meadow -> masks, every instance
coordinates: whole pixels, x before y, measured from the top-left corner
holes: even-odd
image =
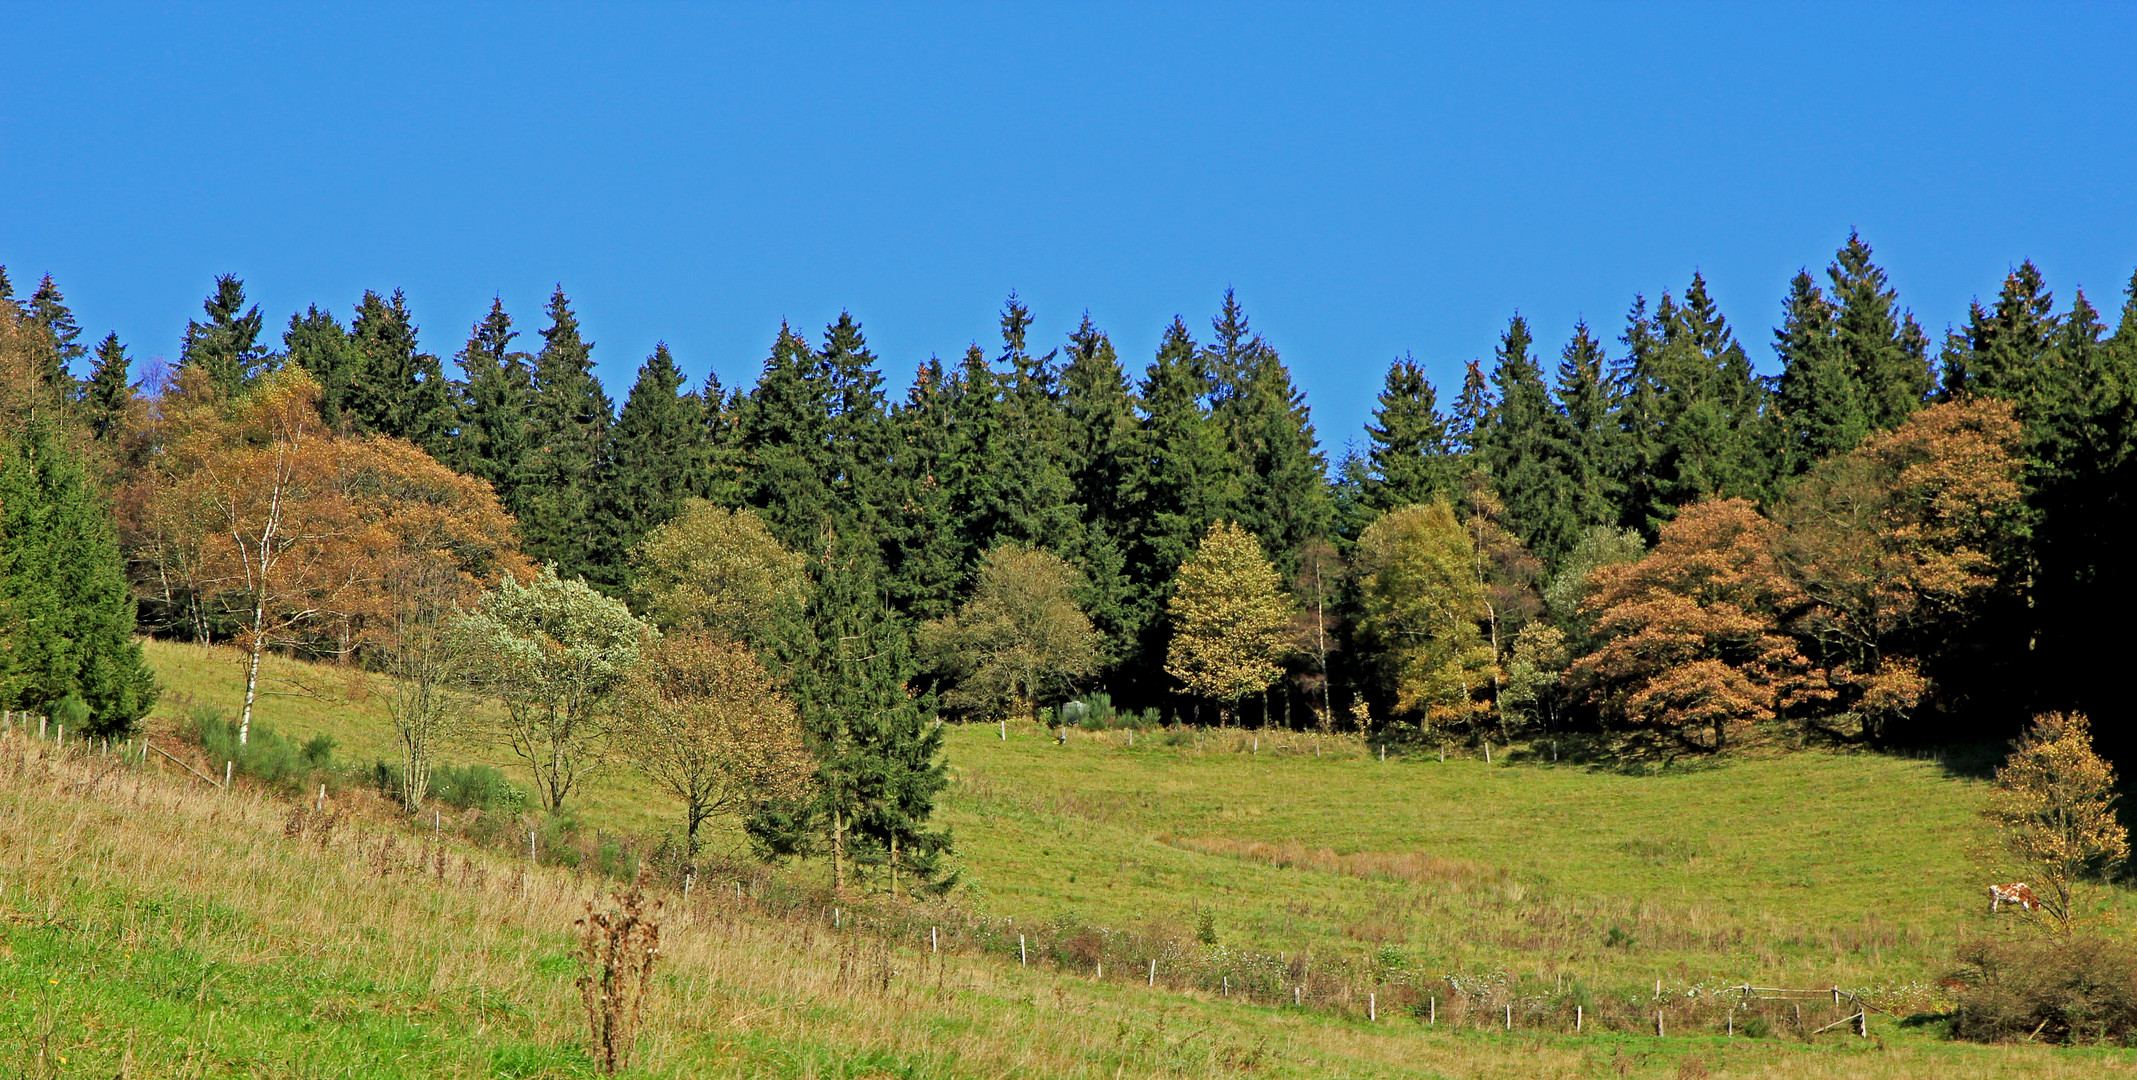
[[[1939,979],[1963,937],[2011,932],[1987,914],[1974,864],[1982,781],[1934,760],[1832,752],[1765,753],[1649,776],[1550,758],[1550,747],[1498,748],[1493,761],[1347,738],[1235,732],[1074,732],[1066,742],[1016,726],[952,728],[947,752],[957,779],[941,810],[957,837],[962,883],[941,901],[829,896],[820,865],[800,863],[668,895],[662,961],[637,1066],[641,1075],[906,1076],[2102,1076],[2137,1068],[2126,1051],[1960,1044],[1944,1037]],[[16,732],[0,742],[0,907],[7,933],[0,1043],[23,1075],[571,1076],[587,1072],[570,927],[614,881],[456,839],[403,819],[357,783],[341,787],[320,811],[242,785],[226,794],[169,766],[70,755]],[[377,698],[345,671],[286,663],[261,718],[289,735],[333,734],[345,761],[387,755],[391,735]],[[234,658],[209,649],[150,645],[169,692],[151,730],[168,732],[182,710],[234,704]],[[630,833],[672,828],[673,809],[620,768],[599,778],[576,811],[586,826]],[[1844,1013],[1821,999],[1745,1002],[1729,986],[1845,988],[1874,1004],[1869,1035],[1805,1033]]]

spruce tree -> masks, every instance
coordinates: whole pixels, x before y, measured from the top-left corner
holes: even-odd
[[[1495,403],[1489,389],[1487,379],[1479,362],[1472,359],[1466,363],[1463,384],[1449,424],[1449,442],[1465,457],[1473,458],[1478,454],[1486,437],[1490,416]],[[1465,463],[1464,472],[1473,463]]]
[[[11,708],[43,711],[65,698],[77,698],[89,708],[91,735],[123,735],[153,705],[159,689],[133,636],[136,612],[111,510],[88,477],[81,461],[61,445],[51,420],[39,420],[11,442],[0,465],[0,625],[10,629],[0,641],[0,699]]]
[[[1138,431],[1134,396],[1110,338],[1096,328],[1087,313],[1076,330],[1070,334],[1061,378],[1066,462],[1082,525],[1076,546],[1068,555],[1084,572],[1085,581],[1078,599],[1101,635],[1101,663],[1110,668],[1124,661],[1134,650],[1133,586],[1127,561],[1136,536],[1130,500],[1137,464]]]
[[[204,371],[213,385],[226,396],[239,395],[269,364],[269,356],[257,345],[263,322],[256,305],[246,309],[243,282],[234,275],[225,274],[216,278],[216,291],[203,302],[206,321],[189,321],[182,344],[180,366]]]
[[[1311,540],[1326,536],[1334,520],[1326,486],[1327,461],[1321,453],[1303,394],[1295,389],[1275,349],[1253,331],[1232,290],[1227,289],[1201,364],[1212,376],[1212,415],[1227,437],[1240,487],[1234,515],[1239,524],[1260,539],[1278,567],[1287,574],[1295,569],[1297,552]]]
[[[547,306],[551,324],[541,332],[545,345],[535,359],[527,419],[528,444],[514,485],[523,493],[519,522],[523,549],[538,562],[555,564],[562,576],[597,577],[596,560],[603,551],[596,518],[597,492],[612,422],[612,405],[592,371],[591,344],[581,337],[577,320],[560,285]]]
[[[1819,460],[1853,449],[1869,431],[1872,421],[1859,380],[1839,334],[1836,312],[1806,271],[1794,276],[1774,344],[1781,366],[1776,403],[1790,458],[1783,465],[1790,474],[1802,472]]]
[[[507,511],[517,518],[526,511],[526,502],[520,482],[528,444],[528,426],[533,394],[533,378],[528,354],[510,349],[518,334],[498,298],[494,298],[491,311],[471,328],[469,338],[455,359],[464,379],[455,397],[456,415],[453,426],[458,436],[450,442],[443,461],[456,470],[489,481]]]
[[[1626,523],[1651,532],[1682,506],[1711,495],[1756,498],[1766,492],[1778,474],[1773,459],[1780,444],[1765,407],[1767,392],[1708,293],[1702,276],[1695,273],[1681,305],[1665,292],[1649,320],[1643,301],[1637,299],[1626,331],[1628,399],[1624,415],[1633,452],[1633,481]]]
[[[91,376],[84,385],[83,402],[86,421],[93,436],[100,441],[113,442],[123,436],[134,401],[134,389],[129,381],[130,361],[115,333],[110,333],[96,348],[96,363]]]
[[[45,275],[23,311],[23,322],[41,330],[44,367],[41,375],[47,387],[62,400],[71,400],[76,396],[77,388],[71,366],[86,354],[86,348],[78,343],[81,330],[58,287],[50,275]]]
[[[283,339],[286,358],[310,374],[320,388],[321,419],[336,430],[346,430],[350,421],[347,411],[360,357],[348,334],[333,316],[316,305],[310,305],[305,313],[292,315]]]
[[[367,289],[359,303],[347,336],[355,358],[347,399],[349,415],[358,429],[409,440],[434,454],[442,453],[452,429],[452,403],[438,357],[420,351],[417,328],[408,311],[404,293],[397,289],[387,298]]]
[[[827,384],[810,343],[782,323],[754,388],[741,404],[737,417],[737,442],[743,462],[741,499],[759,512],[781,544],[793,550],[813,549],[833,515],[826,457],[833,412]]]
[[[938,357],[932,357],[917,370],[904,402],[890,415],[890,471],[899,490],[899,499],[884,511],[885,541],[890,560],[886,586],[893,607],[909,619],[934,620],[949,614],[967,574],[962,519],[948,481],[955,461],[950,379]]]
[[[1582,526],[1575,507],[1574,463],[1570,446],[1562,439],[1562,424],[1540,370],[1529,351],[1533,340],[1524,318],[1513,315],[1496,351],[1492,378],[1496,401],[1481,437],[1478,457],[1502,503],[1507,524],[1533,554],[1551,567],[1578,541]]]
[[[1036,357],[1026,348],[1031,312],[1011,293],[998,320],[1004,349],[996,361],[1002,391],[1003,433],[1007,440],[1008,490],[1003,521],[985,539],[970,530],[981,545],[971,553],[974,566],[982,552],[1005,540],[1056,550],[1073,547],[1080,523],[1074,505],[1074,490],[1066,448],[1066,420],[1061,407],[1057,350]]]
[[[696,395],[684,391],[685,379],[663,341],[641,368],[609,440],[609,459],[601,492],[605,551],[600,560],[603,576],[594,580],[610,587],[622,586],[621,571],[626,557],[647,533],[677,516],[685,500],[703,486],[696,472],[705,463],[703,409]]]
[[[1207,406],[1212,382],[1200,363],[1202,354],[1182,320],[1176,317],[1166,332],[1139,388],[1138,468],[1131,485],[1137,535],[1128,553],[1127,572],[1133,591],[1123,622],[1135,628],[1138,645],[1134,673],[1142,679],[1154,679],[1165,657],[1166,629],[1162,615],[1176,572],[1214,523],[1233,514],[1242,490],[1236,464],[1223,430]],[[1159,687],[1147,683],[1141,689],[1154,693]]]
[[[1625,488],[1623,432],[1618,414],[1620,403],[1606,375],[1607,365],[1602,346],[1584,321],[1576,324],[1574,334],[1562,350],[1556,373],[1556,389],[1559,405],[1560,438],[1570,454],[1571,510],[1585,528],[1617,522]]]
[[[1827,271],[1832,306],[1837,309],[1833,330],[1860,396],[1864,419],[1871,429],[1893,428],[1924,403],[1934,384],[1927,356],[1927,337],[1909,312],[1898,309],[1896,292],[1889,287],[1885,272],[1871,262],[1872,250],[1853,230]]]
[[[793,624],[774,654],[802,720],[806,738],[819,763],[816,794],[807,804],[764,807],[750,822],[753,839],[775,852],[817,849],[831,856],[835,889],[842,891],[860,868],[882,870],[892,885],[940,893],[956,881],[942,861],[952,848],[949,830],[928,828],[936,798],[949,782],[941,756],[943,732],[933,720],[933,699],[914,695],[907,687],[915,671],[909,625],[891,615],[876,564],[874,540],[827,532],[819,541],[818,571],[805,616]]]
[[[1358,485],[1364,505],[1377,512],[1453,496],[1459,470],[1448,419],[1436,407],[1436,393],[1420,365],[1407,356],[1391,363],[1374,415],[1375,423],[1366,426],[1372,448],[1360,462],[1365,476]]]

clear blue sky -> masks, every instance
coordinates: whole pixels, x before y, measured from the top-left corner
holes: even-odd
[[[2137,257],[2137,11],[2130,6],[1483,5],[1467,9],[1343,6],[900,7],[538,7],[145,8],[0,3],[0,257],[23,292],[54,273],[88,332],[117,331],[139,356],[170,355],[217,272],[239,273],[275,328],[309,301],[344,315],[363,288],[406,288],[429,350],[449,357],[495,293],[533,336],[545,295],[560,281],[575,301],[618,404],[638,363],[663,338],[695,379],[712,365],[730,385],[751,382],[782,317],[814,332],[844,308],[859,317],[898,392],[924,357],[993,340],[1000,302],[1013,288],[1034,308],[1041,341],[1058,342],[1087,308],[1138,373],[1175,312],[1202,331],[1228,285],[1295,370],[1332,454],[1360,430],[1390,358],[1413,352],[1446,388],[1519,308],[1552,353],[1582,315],[1614,338],[1632,294],[1677,290],[1699,269],[1761,364],[1788,276],[1821,265],[1857,226],[1933,336],[2030,256],[2065,302],[2076,285],[2111,311]]]

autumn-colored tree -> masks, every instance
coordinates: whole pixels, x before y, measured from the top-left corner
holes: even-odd
[[[633,616],[622,602],[608,598],[579,578],[561,579],[552,564],[526,586],[508,576],[484,594],[474,610],[455,622],[456,637],[467,656],[469,684],[500,699],[505,710],[496,733],[506,750],[529,767],[548,810],[557,811],[582,779],[602,764],[609,739],[610,696],[625,673],[635,666],[657,632]]]
[[[1336,697],[1332,692],[1333,663],[1341,647],[1341,588],[1348,569],[1334,544],[1318,538],[1300,548],[1292,592],[1298,606],[1290,629],[1290,653],[1296,664],[1296,677],[1319,730],[1327,732],[1335,719]]]
[[[1986,812],[2007,855],[2019,865],[2011,870],[2033,886],[2049,926],[2062,933],[2071,929],[2077,890],[2084,879],[2110,877],[2129,856],[2128,834],[2115,813],[2116,781],[2114,768],[2093,749],[2089,722],[2083,714],[2040,715],[1997,773]]]
[[[1212,525],[1193,555],[1181,565],[1168,606],[1173,632],[1165,669],[1192,694],[1216,701],[1225,719],[1240,699],[1265,691],[1282,670],[1277,662],[1285,647],[1291,604],[1281,589],[1280,579],[1255,536],[1235,524],[1221,521]]]
[[[2022,430],[2009,403],[1992,398],[1941,403],[1913,414],[1895,430],[1873,436],[1851,452],[1823,461],[1793,486],[1777,506],[1779,564],[1808,602],[1789,628],[1808,640],[1838,695],[1835,706],[1869,738],[1917,706],[1929,689],[1921,661],[1966,623],[1972,601],[1994,588],[2023,532],[2022,461],[2016,453]]]
[[[391,438],[339,435],[320,421],[318,386],[302,368],[290,367],[264,375],[235,398],[219,396],[194,372],[158,404],[158,447],[121,501],[125,530],[157,593],[186,607],[197,636],[205,641],[217,623],[231,628],[244,656],[244,702],[238,727],[245,740],[257,701],[260,661],[270,648],[332,651],[347,659],[362,644],[386,647],[397,641],[419,562],[437,561],[436,581],[452,585],[442,604],[468,598],[499,574],[524,573],[507,519],[485,483],[450,472],[409,443]]]
[[[817,763],[804,747],[801,725],[793,706],[749,646],[699,628],[665,636],[625,677],[616,694],[616,736],[623,751],[656,786],[684,803],[687,858],[696,859],[701,824],[715,814],[740,814],[767,800],[796,800],[805,795]]]
[[[1415,716],[1425,729],[1442,729],[1478,722],[1490,713],[1492,686],[1499,675],[1495,651],[1483,630],[1493,613],[1478,571],[1476,544],[1445,500],[1400,508],[1381,516],[1360,536],[1353,559],[1360,609],[1355,631],[1397,713]]]
[[[648,619],[663,630],[702,628],[759,647],[781,620],[798,614],[807,596],[806,558],[780,546],[754,509],[730,510],[705,500],[690,499],[678,517],[654,529],[631,554],[631,592]]]
[[[999,543],[984,555],[972,597],[953,615],[924,627],[921,647],[950,682],[944,703],[956,709],[993,716],[1008,708],[1019,708],[1036,721],[1043,698],[1062,696],[1098,668],[1100,638],[1075,596],[1084,584],[1082,573],[1057,554],[1015,543]]]
[[[1772,718],[1789,706],[1830,696],[1822,676],[1782,629],[1781,617],[1802,605],[1802,594],[1783,572],[1774,554],[1778,528],[1742,499],[1713,499],[1688,506],[1662,527],[1654,550],[1636,562],[1602,566],[1589,575],[1592,591],[1585,608],[1594,618],[1600,646],[1574,663],[1570,672],[1608,720],[1668,734],[1685,745],[1723,749],[1731,731]]]

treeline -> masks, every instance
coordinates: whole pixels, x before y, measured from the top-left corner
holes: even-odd
[[[1916,323],[1860,239],[1851,236],[1822,274],[1795,277],[1771,337],[1779,374],[1764,378],[1696,275],[1682,292],[1635,300],[1615,333],[1578,324],[1552,360],[1520,316],[1447,402],[1408,358],[1392,364],[1363,447],[1329,463],[1287,367],[1229,294],[1203,335],[1176,318],[1148,363],[1130,367],[1089,319],[1058,344],[1030,341],[1031,314],[1012,296],[996,344],[925,364],[895,397],[857,323],[844,315],[814,340],[782,327],[751,389],[689,384],[664,345],[645,361],[619,412],[592,372],[593,351],[561,289],[550,299],[536,349],[499,303],[472,330],[450,365],[422,347],[403,296],[366,292],[346,325],[316,306],[291,317],[276,349],[235,278],[220,279],[167,378],[133,392],[120,343],[107,337],[78,383],[72,320],[49,280],[18,311],[70,356],[39,374],[123,477],[147,460],[175,401],[238,400],[278,368],[307,373],[325,430],[402,439],[453,471],[488,482],[523,555],[646,611],[656,569],[648,539],[698,504],[746,511],[814,583],[836,565],[848,608],[910,651],[908,686],[967,716],[1033,709],[1101,689],[1122,706],[1245,723],[1414,725],[1455,738],[1529,727],[1631,732],[1675,745],[1724,745],[1741,726],[1772,718],[1836,738],[1885,740],[2011,728],[2036,709],[2077,708],[2108,716],[2114,611],[2134,590],[2116,539],[2126,534],[2137,363],[2137,305],[2109,327],[2081,291],[2060,309],[2031,263],[1937,342]],[[145,630],[234,638],[246,631],[129,539]],[[356,633],[315,635],[302,649],[362,650]]]

